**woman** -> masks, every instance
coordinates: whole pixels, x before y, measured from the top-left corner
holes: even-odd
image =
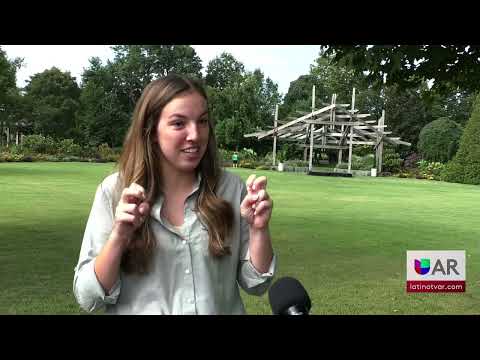
[[[172,74],[148,84],[137,104],[119,163],[119,171],[107,177],[98,187],[87,224],[74,279],[74,294],[81,307],[89,312],[105,306],[107,313],[124,314],[244,314],[245,310],[239,291],[239,286],[249,294],[260,295],[265,293],[275,273],[275,261],[268,227],[273,204],[266,190],[267,178],[251,175],[245,185],[237,175],[223,171],[219,165],[213,126],[209,116],[206,92],[198,81]]]

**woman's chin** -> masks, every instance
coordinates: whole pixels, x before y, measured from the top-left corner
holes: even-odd
[[[181,161],[176,164],[177,169],[182,172],[192,172],[196,170],[200,163],[200,160],[196,160],[194,161]]]

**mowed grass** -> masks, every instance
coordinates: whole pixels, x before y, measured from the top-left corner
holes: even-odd
[[[312,298],[312,314],[480,314],[480,187],[476,186],[408,179],[386,178],[336,178],[243,169],[228,169],[246,179],[250,173],[267,176],[269,192],[274,201],[274,210],[270,227],[278,263],[277,277],[292,276],[300,280]],[[73,269],[77,261],[85,225],[97,185],[107,175],[114,171],[114,164],[68,163],[0,163],[0,186],[2,197],[0,204],[0,314],[81,314],[72,292]],[[467,292],[458,294],[406,293],[406,250],[467,250]],[[254,297],[242,293],[249,314],[271,314],[267,295]]]

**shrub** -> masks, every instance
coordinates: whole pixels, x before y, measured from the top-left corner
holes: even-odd
[[[239,158],[240,162],[243,158],[243,160],[253,161],[257,161],[258,159],[257,153],[252,149],[247,148],[243,148],[239,153]]]
[[[50,136],[45,137],[41,135],[28,135],[23,138],[22,149],[23,151],[29,153],[41,153],[54,155],[57,151],[57,147],[54,140]]]
[[[220,161],[221,159],[224,163],[225,162],[231,161],[232,157],[233,151],[228,150],[224,149],[219,149],[219,152],[218,150]]]
[[[112,150],[106,142],[98,146],[98,151],[99,159],[105,161],[105,162],[112,161],[114,162],[118,160],[119,156],[118,155],[114,153],[113,148]]]
[[[98,148],[92,145],[87,145],[82,147],[80,155],[82,158],[89,159],[94,159],[99,157],[98,150]]]
[[[59,161],[57,156],[53,155],[43,154],[33,154],[32,157],[33,161],[42,161],[57,162]]]
[[[418,148],[420,153],[425,160],[436,162],[446,162],[452,159],[457,151],[460,138],[462,134],[462,129],[460,125],[453,121],[447,118],[440,118],[424,126],[419,135]]]
[[[386,172],[397,173],[399,172],[402,164],[402,160],[399,155],[394,149],[389,146],[385,146],[383,150],[382,167],[382,172]]]
[[[310,162],[301,160],[295,159],[291,160],[284,161],[284,166],[296,167],[308,167]]]
[[[480,184],[480,99],[480,93],[476,98],[471,115],[471,116],[466,125],[460,141],[458,152],[451,162],[448,163],[442,177],[445,181],[465,183],[468,184]]]
[[[418,164],[418,163],[421,159],[421,156],[418,154],[414,152],[411,153],[405,157],[403,164],[403,168],[408,170],[415,169],[417,168]]]
[[[399,178],[415,178],[417,177],[417,173],[416,172],[408,171],[408,170],[406,171],[402,170],[398,175]]]
[[[374,155],[372,154],[368,154],[364,156],[360,156],[352,154],[352,160],[351,169],[354,170],[370,170],[373,166],[374,168]],[[336,166],[336,168],[343,169],[348,169],[348,159],[347,157],[346,162],[342,162],[341,164]]]
[[[366,145],[358,145],[354,147],[353,148],[353,154],[354,154],[361,157],[372,154],[373,150],[372,146]]]
[[[263,163],[265,164],[269,164],[269,165],[273,166],[273,152],[269,152],[267,153],[266,153],[263,159]],[[276,159],[277,164],[278,163],[278,159]]]
[[[243,168],[255,169],[257,167],[257,163],[253,161],[247,160],[240,160],[239,162],[239,166]]]
[[[445,164],[438,162],[429,162],[425,160],[422,160],[418,163],[419,167],[419,173],[416,178],[421,178],[431,180],[440,180],[445,167]]]
[[[65,156],[80,156],[82,153],[82,149],[80,145],[74,143],[73,139],[63,139],[58,143],[57,152],[59,154]]]
[[[18,162],[23,160],[24,156],[23,154],[13,154],[9,152],[3,151],[0,154],[0,162]]]
[[[270,165],[271,166],[263,164],[261,165],[256,166],[256,168],[254,169],[261,170],[270,170],[272,166]]]

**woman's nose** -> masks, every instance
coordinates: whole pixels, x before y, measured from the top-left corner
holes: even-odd
[[[199,130],[197,124],[193,123],[192,124],[191,123],[187,129],[188,130],[187,139],[187,140],[192,141],[194,141],[198,139],[199,135]]]

